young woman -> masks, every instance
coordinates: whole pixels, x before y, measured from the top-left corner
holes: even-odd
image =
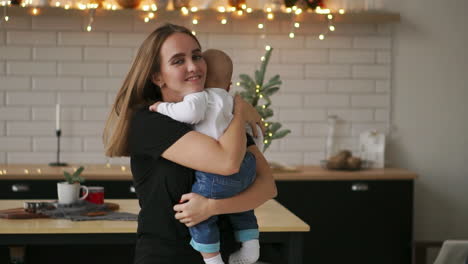
[[[133,179],[141,209],[139,214],[137,234],[138,238],[135,254],[135,263],[167,263],[200,264],[204,263],[201,255],[190,246],[190,236],[187,227],[193,226],[214,215],[247,211],[255,208],[276,195],[276,188],[271,172],[265,159],[252,140],[246,138],[244,123],[250,123],[252,128],[262,120],[254,108],[237,96],[235,100],[234,118],[222,137],[217,141],[210,137],[192,130],[187,124],[181,123],[161,114],[149,111],[147,107],[156,101],[180,102],[186,94],[203,90],[206,73],[206,64],[203,58],[200,44],[187,28],[168,24],[157,29],[148,36],[141,45],[131,68],[116,98],[104,130],[104,140],[107,156],[130,156]],[[257,167],[257,177],[251,187],[238,195],[225,199],[209,199],[190,192],[194,177],[194,170],[226,175],[237,172],[247,149],[255,155]],[[233,238],[225,240],[231,232],[221,234],[222,253],[229,254],[233,249],[222,247],[231,244]]]

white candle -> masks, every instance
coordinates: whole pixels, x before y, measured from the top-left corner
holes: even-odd
[[[56,130],[60,130],[60,104],[56,104]]]

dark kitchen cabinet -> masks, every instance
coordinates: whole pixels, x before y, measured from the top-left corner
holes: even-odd
[[[278,201],[310,225],[311,231],[305,235],[303,263],[332,264],[376,264],[411,264],[411,256],[413,195],[413,180],[333,180],[331,181],[277,181],[278,193]]]
[[[0,180],[0,199],[57,199],[57,180]],[[88,180],[82,185],[91,186],[103,186],[105,189],[105,198],[110,199],[137,199],[136,194],[133,186],[132,181],[118,181]]]

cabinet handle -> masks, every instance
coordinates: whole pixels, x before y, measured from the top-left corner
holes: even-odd
[[[129,190],[130,192],[131,193],[135,193],[136,191],[134,186],[130,186]]]
[[[351,189],[353,191],[368,191],[369,187],[368,184],[364,183],[354,183],[356,184],[352,184]]]
[[[11,190],[14,192],[29,192],[30,190],[30,186],[25,184],[14,184],[11,186]]]

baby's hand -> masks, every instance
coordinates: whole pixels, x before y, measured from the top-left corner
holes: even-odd
[[[161,102],[159,101],[153,104],[154,105],[149,106],[149,110],[155,112],[157,112],[157,108],[158,106]]]

